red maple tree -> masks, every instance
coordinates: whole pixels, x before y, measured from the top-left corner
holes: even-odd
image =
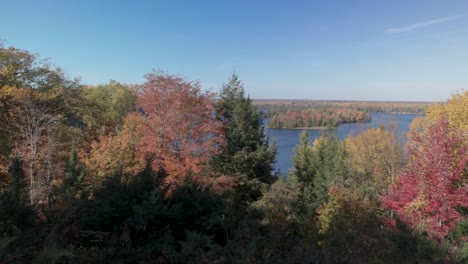
[[[426,133],[410,133],[410,139],[414,144],[408,145],[409,163],[405,171],[400,174],[397,182],[391,189],[390,193],[381,199],[383,207],[396,211],[400,219],[411,227],[421,232],[426,232],[429,237],[440,240],[447,236],[448,232],[454,228],[456,223],[464,217],[459,211],[459,207],[468,207],[468,175],[467,171],[468,159],[468,147],[463,140],[463,132],[450,130],[447,118],[443,118],[428,127]]]

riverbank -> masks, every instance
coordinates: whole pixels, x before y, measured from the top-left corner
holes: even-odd
[[[324,130],[335,129],[339,127],[298,127],[294,128],[282,127],[268,127],[268,126],[265,128],[272,129],[285,129],[302,130]]]

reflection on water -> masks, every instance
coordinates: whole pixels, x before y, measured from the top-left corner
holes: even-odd
[[[420,115],[408,114],[372,114],[372,122],[366,123],[344,124],[335,129],[334,129],[341,140],[350,135],[356,135],[370,127],[378,128],[382,124],[386,129],[395,133],[400,143],[406,143],[406,135],[409,130],[409,125],[415,117]],[[280,172],[282,174],[287,174],[292,166],[292,161],[291,159],[294,154],[294,149],[299,142],[299,137],[302,130],[296,129],[266,129],[266,135],[269,137],[270,141],[276,141],[278,146],[277,162],[276,167]],[[327,130],[308,130],[309,136],[312,142]]]

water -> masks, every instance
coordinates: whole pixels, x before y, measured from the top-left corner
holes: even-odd
[[[406,135],[409,130],[409,125],[415,117],[420,115],[408,114],[372,114],[372,121],[368,123],[362,123],[344,124],[335,129],[334,129],[341,140],[351,135],[355,136],[364,131],[370,127],[378,128],[382,124],[386,129],[395,133],[400,143],[404,144],[406,141]],[[294,148],[299,144],[301,129],[266,129],[266,135],[269,137],[270,141],[276,141],[278,146],[277,160],[276,167],[281,174],[287,174],[293,165],[291,159],[294,154]],[[317,138],[321,136],[326,130],[308,130],[310,140],[312,142]]]

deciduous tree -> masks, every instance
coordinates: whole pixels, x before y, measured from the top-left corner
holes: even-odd
[[[19,88],[11,88],[11,93],[14,94],[12,106],[13,113],[11,117],[10,122],[17,131],[16,141],[20,144],[17,149],[26,164],[27,168],[30,185],[30,203],[33,204],[35,200],[35,194],[37,173],[36,169],[38,156],[40,151],[40,148],[47,131],[60,120],[60,115],[50,107],[48,98],[44,95],[34,90],[30,90]]]
[[[346,165],[349,171],[349,175],[355,188],[361,190],[364,196],[370,197],[374,199],[377,198],[393,183],[396,176],[403,164],[402,153],[401,149],[395,137],[391,132],[386,130],[382,127],[378,128],[370,128],[355,137],[349,137],[345,140],[346,150],[348,154],[346,160]]]
[[[137,99],[139,110],[130,114],[125,118],[123,129],[117,133],[102,137],[92,145],[91,155],[84,159],[87,166],[97,174],[103,176],[117,170],[126,173],[134,174],[143,169],[148,161],[154,171],[166,174],[165,183],[181,184],[187,175],[192,173],[198,175],[213,156],[218,154],[224,145],[223,126],[222,122],[216,119],[215,110],[213,105],[214,95],[209,92],[202,92],[199,82],[190,82],[180,77],[159,72],[155,72],[146,75],[146,82],[138,87]]]
[[[86,103],[81,110],[83,114],[83,122],[87,125],[89,136],[94,139],[117,131],[123,125],[123,120],[128,113],[135,111],[136,107],[136,93],[135,88],[115,81],[111,81],[107,84],[96,86],[87,87],[83,89],[83,96],[82,100]]]
[[[460,207],[468,208],[468,186],[467,181],[468,147],[463,141],[463,135],[460,130],[450,130],[448,118],[441,118],[439,121],[429,126],[426,132],[421,134],[415,133],[410,134],[410,140],[414,143],[409,146],[409,163],[405,171],[399,175],[398,181],[391,189],[390,193],[382,198],[383,206],[395,211],[402,220],[415,229],[426,233],[431,237],[440,240],[447,236],[448,232],[454,228],[456,223],[465,217],[461,214]]]

